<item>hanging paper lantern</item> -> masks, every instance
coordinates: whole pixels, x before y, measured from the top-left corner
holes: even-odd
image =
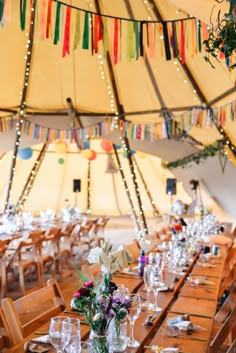
[[[122,148],[120,145],[115,144],[115,149],[118,150]]]
[[[31,147],[27,147],[29,148],[20,149],[18,152],[19,157],[23,160],[27,160],[31,158],[33,154],[33,151]]]
[[[64,159],[63,158],[59,158],[58,161],[59,164],[64,164]]]
[[[63,154],[67,152],[67,144],[63,141],[58,141],[54,144],[55,150],[55,152],[58,154]]]
[[[88,149],[84,150],[81,152],[81,154],[84,158],[88,159],[92,157],[92,150]]]
[[[93,150],[89,150],[93,153],[92,154],[88,159],[90,161],[91,161],[95,159],[96,159],[97,155],[97,153]]]
[[[109,152],[111,152],[113,149],[113,145],[111,141],[107,140],[102,140],[101,143],[101,147],[102,147],[104,151]]]

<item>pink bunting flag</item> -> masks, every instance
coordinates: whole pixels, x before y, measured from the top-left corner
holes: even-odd
[[[39,22],[39,34],[41,39],[44,40],[45,38],[46,22],[47,3],[47,0],[42,0],[41,5],[40,17]]]

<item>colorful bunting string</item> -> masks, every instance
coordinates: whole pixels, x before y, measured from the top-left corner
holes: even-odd
[[[152,142],[156,140],[166,138],[167,134],[171,137],[176,136],[184,131],[189,132],[192,127],[207,128],[212,128],[216,125],[223,128],[228,124],[236,120],[236,100],[223,106],[212,109],[202,107],[198,107],[185,112],[178,116],[167,119],[164,121],[153,124],[138,124],[125,120],[119,120],[119,124],[124,136],[125,136],[129,139],[148,140]],[[87,128],[60,130],[41,126],[25,118],[23,125],[23,132],[28,135],[40,141],[49,142],[58,139],[64,139],[72,141],[73,139],[77,142],[85,141],[89,138],[99,138],[108,133],[114,130],[117,123],[116,116],[107,118],[95,125]],[[9,115],[0,118],[0,132],[6,132],[15,129],[15,123],[18,115]]]

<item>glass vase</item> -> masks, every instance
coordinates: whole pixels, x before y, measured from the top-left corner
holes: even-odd
[[[126,320],[122,320],[124,321],[115,322],[113,334],[113,352],[123,352],[126,350],[127,346],[127,322]]]
[[[108,332],[103,335],[98,335],[96,332],[92,331],[91,330],[90,337],[90,341],[92,344],[94,353],[113,353],[112,346],[110,343],[109,335]]]

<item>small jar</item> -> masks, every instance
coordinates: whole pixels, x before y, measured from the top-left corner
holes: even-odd
[[[113,341],[113,352],[123,352],[126,350],[127,346],[127,320],[122,320],[124,321],[115,322],[114,332]]]

